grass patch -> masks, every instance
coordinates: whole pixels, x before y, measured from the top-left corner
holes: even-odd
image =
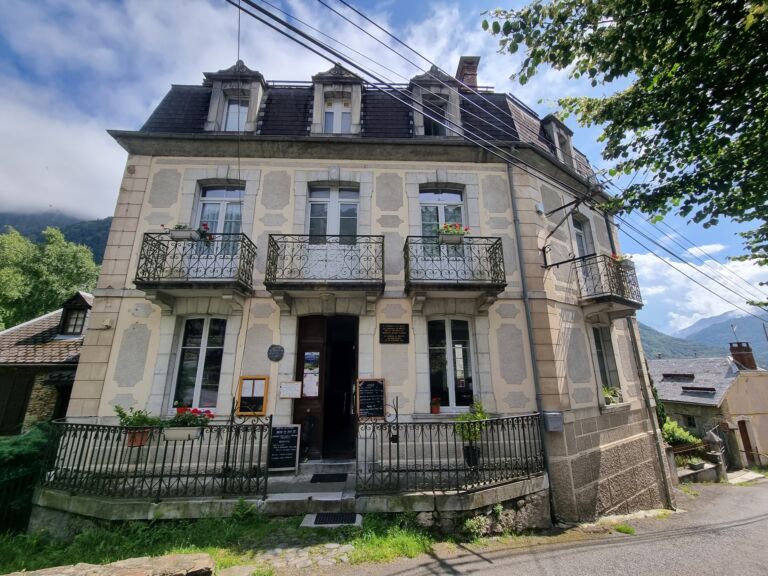
[[[763,475],[764,477],[768,477],[768,468],[762,467],[752,467],[749,469],[753,472]]]
[[[44,533],[32,534],[0,535],[0,574],[24,569],[31,570],[80,562],[102,564],[133,557],[185,553],[209,553],[215,561],[218,569],[245,564],[259,564],[259,555],[280,545],[296,547],[319,545],[330,542],[355,545],[350,557],[351,563],[384,562],[400,557],[413,557],[430,550],[435,540],[431,534],[416,524],[414,515],[367,515],[362,528],[312,529],[299,528],[302,517],[267,518],[246,510],[235,517],[177,521],[131,522],[107,524],[81,532],[69,543],[54,540]],[[256,575],[269,576],[273,571],[265,565]]]
[[[680,484],[679,487],[680,491],[692,497],[697,497],[701,494],[700,493],[687,484]]]
[[[621,523],[614,526],[614,530],[620,533],[630,535],[635,535],[635,528],[627,524]]]
[[[673,513],[669,510],[663,510],[659,512],[655,515],[656,520],[657,519],[667,519]]]

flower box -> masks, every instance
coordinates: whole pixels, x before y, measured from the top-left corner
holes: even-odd
[[[145,446],[149,441],[151,430],[148,428],[140,428],[130,429],[130,428],[126,430],[125,441],[125,446],[131,448]]]
[[[449,234],[439,233],[439,242],[443,244],[450,244],[454,245],[462,243],[464,238],[464,234]]]
[[[181,241],[197,241],[200,239],[200,235],[198,231],[194,229],[169,229],[169,235],[172,240]]]
[[[195,440],[199,438],[202,432],[202,427],[167,427],[163,429],[164,439],[167,441],[184,441]]]

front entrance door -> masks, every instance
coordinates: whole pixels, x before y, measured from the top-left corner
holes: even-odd
[[[302,425],[301,454],[303,458],[348,458],[354,456],[355,440],[354,390],[357,376],[357,350],[358,318],[350,316],[307,316],[299,319],[296,379],[303,381],[302,398],[294,401],[294,423]]]
[[[739,430],[746,457],[747,462],[750,467],[756,464],[755,454],[752,446],[747,428],[747,423],[743,420],[739,420],[738,423]]]

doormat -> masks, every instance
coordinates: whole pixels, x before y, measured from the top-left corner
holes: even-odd
[[[318,474],[313,474],[310,483],[329,483],[346,482],[348,474],[344,473],[322,473]]]
[[[353,513],[317,513],[315,519],[315,525],[339,525],[343,524],[350,525],[355,525],[357,518],[357,514]]]

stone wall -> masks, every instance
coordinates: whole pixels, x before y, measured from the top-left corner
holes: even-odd
[[[50,421],[53,417],[59,394],[58,390],[54,385],[46,383],[48,376],[46,372],[36,374],[25,415],[23,427],[26,429],[38,422]]]
[[[625,404],[620,411],[605,410],[591,415],[585,414],[564,426],[564,432],[547,432],[550,466],[550,476],[553,492],[555,517],[559,520],[572,521],[590,521],[601,515],[629,513],[641,509],[661,508],[665,506],[662,470],[659,465],[651,423],[643,410],[631,410]]]

